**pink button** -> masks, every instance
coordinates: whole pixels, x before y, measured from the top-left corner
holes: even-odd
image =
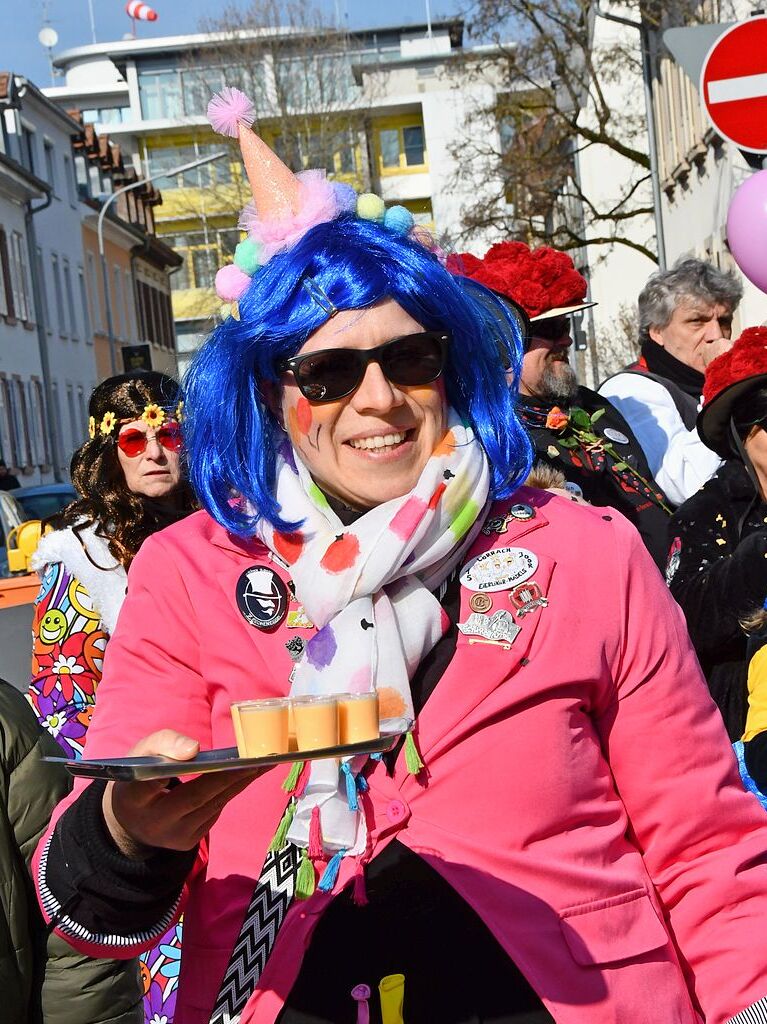
[[[393,824],[398,824],[406,818],[407,809],[404,803],[399,800],[392,800],[388,805],[386,812],[388,820]]]

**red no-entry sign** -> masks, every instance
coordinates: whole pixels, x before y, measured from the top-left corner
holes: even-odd
[[[767,153],[767,16],[758,16],[736,25],[722,34],[713,45],[704,62],[701,74],[701,96],[713,125],[722,136],[744,150],[756,153]]]

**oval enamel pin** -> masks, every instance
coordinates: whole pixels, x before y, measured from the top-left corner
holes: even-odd
[[[460,583],[468,589],[477,592],[499,591],[508,589],[530,578],[535,572],[538,566],[538,558],[532,551],[518,547],[501,547],[482,553],[466,564],[460,574]]]
[[[273,570],[258,566],[254,566],[242,573],[238,580],[236,590],[236,599],[239,610],[249,624],[261,630],[269,629],[280,623],[285,617],[288,607],[288,590],[284,582]]]

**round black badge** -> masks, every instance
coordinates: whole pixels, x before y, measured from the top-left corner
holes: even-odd
[[[236,599],[239,610],[249,624],[263,630],[272,628],[283,620],[287,612],[289,601],[287,587],[280,577],[271,569],[259,566],[254,566],[243,572],[239,578],[236,588]]]

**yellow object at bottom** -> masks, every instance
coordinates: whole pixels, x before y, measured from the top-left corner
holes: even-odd
[[[382,978],[379,984],[379,991],[382,1019],[383,1024],[404,1024],[403,1010],[405,978],[403,974],[394,974]]]

